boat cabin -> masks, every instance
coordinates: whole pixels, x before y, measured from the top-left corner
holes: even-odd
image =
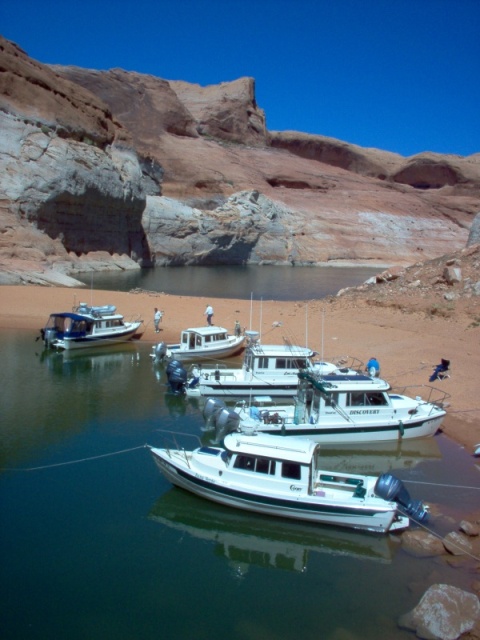
[[[95,333],[100,335],[104,330],[109,332],[113,329],[125,326],[122,315],[104,316],[98,316],[98,317],[82,315],[76,313],[66,312],[64,313],[50,314],[49,320],[44,331],[53,331],[55,335],[56,339],[62,339],[66,337],[75,338]]]
[[[361,374],[327,375],[318,378],[306,372],[301,372],[299,376],[298,396],[296,400],[294,424],[308,423],[312,424],[316,423],[320,415],[337,416],[348,419],[352,416],[371,416],[382,413],[393,413],[392,404],[388,391],[392,388],[386,381]]]
[[[190,328],[181,332],[181,348],[190,350],[210,348],[213,347],[220,342],[227,342],[229,337],[227,330],[219,327],[202,327],[198,328]]]
[[[239,434],[230,434],[225,437],[224,444],[226,450],[221,451],[216,448],[206,446],[200,448],[199,452],[208,456],[220,456],[223,465],[233,472],[241,472],[244,483],[256,485],[268,478],[268,482],[277,481],[279,487],[287,481],[288,485],[288,490],[291,494],[291,481],[295,482],[295,491],[312,493],[316,456],[321,446],[309,440],[296,438],[280,439],[282,446],[271,442],[275,437],[258,434],[255,438],[255,442]]]
[[[262,345],[255,343],[246,348],[243,365],[247,371],[253,371],[258,374],[271,375],[275,375],[283,373],[289,373],[296,375],[298,371],[309,367],[309,360],[313,355],[313,351],[307,348],[297,347],[288,350],[282,345]]]

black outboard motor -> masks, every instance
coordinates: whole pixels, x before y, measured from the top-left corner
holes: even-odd
[[[401,480],[390,474],[384,473],[378,478],[374,488],[375,495],[385,500],[397,502],[401,506],[401,511],[417,522],[428,522],[428,513],[425,507],[421,501],[411,499],[410,495]]]
[[[187,378],[188,376],[187,372],[180,362],[176,360],[172,360],[168,365],[166,369],[167,380],[171,390],[175,395],[179,395],[185,392],[185,386],[187,382]]]

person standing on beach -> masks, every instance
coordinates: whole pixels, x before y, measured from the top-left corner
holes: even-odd
[[[204,314],[207,318],[207,322],[208,326],[211,326],[212,324],[212,318],[214,314],[214,312],[212,306],[209,304],[207,304]]]
[[[157,334],[160,330],[159,326],[162,320],[163,314],[163,312],[159,310],[159,309],[155,307],[154,310],[154,321],[155,331]]]

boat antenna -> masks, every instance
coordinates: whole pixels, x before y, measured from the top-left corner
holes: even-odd
[[[252,322],[253,304],[253,292],[251,292],[251,296],[250,313],[250,330],[252,330]]]
[[[263,295],[261,298],[260,319],[260,339],[261,341],[262,333],[262,329],[263,305]]]
[[[305,347],[308,348],[308,303],[306,303],[306,307],[305,328]]]
[[[321,359],[323,363],[324,361],[324,330],[325,310],[325,306],[322,306],[322,313],[321,334]]]

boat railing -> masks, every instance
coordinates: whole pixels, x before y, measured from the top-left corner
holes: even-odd
[[[190,447],[186,449],[181,442],[181,438],[185,437],[188,438],[194,438],[198,446],[203,446],[200,437],[196,434],[194,434],[176,431],[163,430],[159,429],[158,431],[163,434],[163,447],[166,451],[169,457],[172,458],[173,456],[172,452],[178,453],[182,453],[188,466],[190,467],[190,461],[187,454],[192,451]]]
[[[361,360],[355,356],[343,355],[338,356],[334,356],[333,358],[318,359],[314,359],[311,363],[314,364],[323,362],[330,363],[336,366],[338,372],[347,371],[352,372],[363,373],[365,370],[365,363]]]
[[[446,402],[452,395],[439,388],[428,385],[408,385],[406,386],[392,388],[390,394],[407,395],[405,396],[413,397],[418,401],[420,401],[425,404],[431,404],[433,410],[433,407],[444,409],[448,407],[448,403]]]

